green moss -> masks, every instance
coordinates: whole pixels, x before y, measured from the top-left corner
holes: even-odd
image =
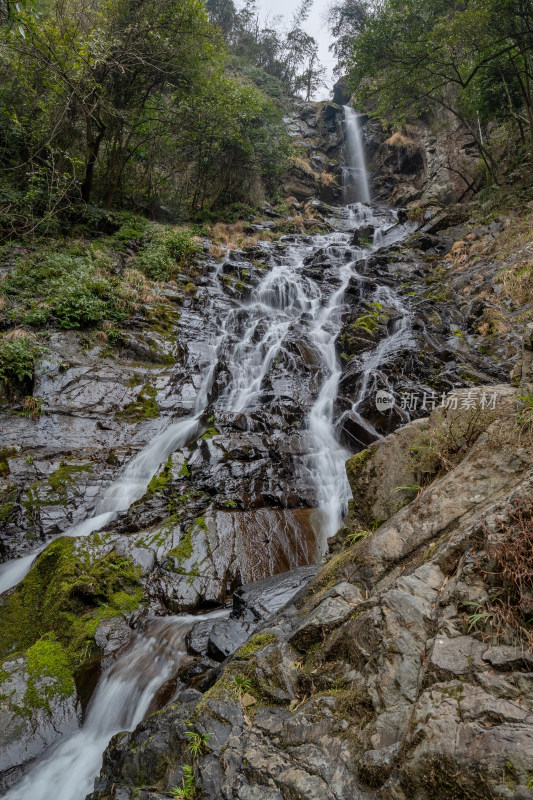
[[[213,426],[206,429],[200,438],[203,439],[209,439],[219,434],[219,432],[216,427]]]
[[[352,456],[346,463],[346,472],[352,491],[358,477],[366,464],[375,452],[374,450],[366,449]]]
[[[95,651],[94,634],[101,619],[119,616],[138,607],[143,598],[143,592],[139,580],[139,571],[129,559],[119,557],[112,553],[97,559],[79,550],[73,538],[60,538],[51,543],[38,558],[34,566],[12,593],[4,601],[0,609],[0,629],[2,633],[0,644],[0,660],[27,651],[45,635],[62,647],[71,670]]]
[[[313,590],[320,595],[332,588],[338,580],[339,573],[345,568],[353,564],[358,563],[359,559],[358,550],[361,543],[359,542],[344,550],[332,558],[318,573],[313,584]]]
[[[372,335],[375,333],[379,325],[385,324],[389,318],[388,315],[382,312],[382,304],[378,302],[365,302],[366,313],[359,316],[351,325],[352,329],[360,329]]]
[[[16,494],[16,487],[10,486],[0,494],[0,522],[6,523],[10,521],[14,513]]]
[[[161,472],[153,477],[148,485],[147,492],[147,496],[152,496],[164,490],[168,485],[172,479],[172,453],[168,458]]]
[[[33,709],[42,708],[49,710],[49,702],[52,698],[65,699],[75,691],[75,684],[68,655],[60,644],[49,636],[44,636],[33,644],[26,652],[26,661],[28,673],[27,689],[24,700],[26,706]]]
[[[124,419],[129,422],[133,423],[153,418],[157,418],[160,413],[159,407],[156,401],[157,391],[150,383],[146,383],[137,396],[136,401],[130,403],[123,409],[116,412],[115,419]]]
[[[246,660],[250,658],[259,650],[276,641],[276,636],[273,634],[266,633],[264,634],[258,634],[250,638],[248,642],[237,651],[235,658]]]
[[[0,477],[4,477],[10,474],[10,470],[9,466],[8,459],[15,456],[17,452],[16,448],[0,447]]]
[[[193,548],[191,533],[190,531],[182,535],[179,544],[168,553],[168,557],[176,558],[179,564],[185,561],[192,556]]]
[[[76,483],[76,477],[84,473],[88,473],[92,472],[93,468],[91,464],[68,464],[62,461],[60,465],[47,479],[51,490],[66,500],[68,491],[71,486]]]
[[[207,524],[204,518],[205,517],[197,517],[194,522],[197,527],[205,531],[207,531]]]
[[[144,312],[151,328],[156,332],[164,336],[167,340],[176,341],[176,327],[181,316],[179,312],[169,304],[159,304],[151,308],[146,307]]]

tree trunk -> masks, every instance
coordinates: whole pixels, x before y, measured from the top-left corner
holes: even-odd
[[[90,197],[92,192],[94,180],[94,173],[98,158],[101,143],[105,134],[105,127],[99,126],[97,135],[94,137],[93,125],[91,121],[87,122],[87,146],[85,175],[81,187],[81,195],[82,199],[85,203],[89,203]]]

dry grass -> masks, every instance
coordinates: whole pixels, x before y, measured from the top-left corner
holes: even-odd
[[[508,333],[512,328],[502,312],[496,309],[489,308],[484,313],[476,329],[477,333],[484,337]]]
[[[448,253],[446,254],[445,259],[454,263],[455,265],[464,263],[468,260],[470,252],[470,246],[466,241],[460,240],[454,243]]]
[[[41,414],[43,410],[43,405],[41,400],[37,397],[32,396],[28,396],[24,398],[23,405],[23,413],[27,416],[34,420],[38,418]]]
[[[315,178],[317,180],[318,176],[311,166],[308,161],[298,156],[293,156],[290,160],[292,166],[297,168],[306,174]]]
[[[35,340],[35,336],[31,333],[21,328],[16,328],[7,332],[4,336],[4,340],[11,341],[18,341],[22,340],[27,339]]]
[[[502,283],[504,288],[505,294],[515,302],[519,307],[533,301],[533,259],[529,261],[524,260],[517,263],[507,269],[501,276]]]
[[[479,630],[485,638],[520,642],[533,651],[533,504],[530,500],[518,499],[510,515],[510,522],[500,524],[500,530],[497,535],[489,537],[489,542],[485,554],[478,563],[478,567],[487,583],[491,597],[491,603],[482,613]]]
[[[241,249],[257,245],[261,241],[273,241],[276,237],[275,233],[267,229],[249,234],[246,233],[245,228],[246,223],[241,221],[231,224],[219,222],[210,228],[209,237],[212,241],[209,253],[213,258],[220,258],[229,250]]]
[[[321,186],[325,187],[329,187],[337,184],[336,178],[331,172],[323,171],[320,176],[320,182]]]
[[[400,132],[395,132],[392,136],[387,139],[385,143],[390,147],[401,148],[403,147],[408,149],[416,147],[416,144],[414,140],[405,135]]]
[[[501,271],[497,277],[503,285],[505,295],[512,300],[518,307],[533,301],[533,212],[524,216],[511,219],[510,223],[500,234],[497,239],[484,247],[484,255],[497,257],[501,261],[510,265]]]

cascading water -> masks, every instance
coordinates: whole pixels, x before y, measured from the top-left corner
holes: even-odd
[[[354,109],[349,106],[344,106],[344,126],[345,132],[343,178],[344,191],[346,204],[360,202],[365,204],[370,202],[370,190],[359,121],[359,117]]]
[[[90,702],[84,726],[76,733],[55,746],[29,770],[25,777],[4,796],[4,800],[48,800],[52,791],[56,800],[82,800],[92,790],[93,780],[99,769],[103,752],[112,736],[121,730],[131,730],[144,718],[159,688],[174,675],[177,669],[186,657],[185,636],[199,617],[185,615],[150,620],[143,636],[139,636],[132,646],[126,649],[101,679]],[[202,618],[222,617],[226,612],[218,610]]]
[[[328,538],[339,529],[350,494],[344,465],[349,454],[336,437],[336,403],[342,370],[336,351],[336,340],[342,328],[346,294],[350,284],[362,285],[365,258],[372,252],[395,241],[408,233],[407,227],[397,225],[392,211],[368,206],[370,193],[357,114],[346,106],[345,185],[349,205],[335,212],[339,231],[291,240],[272,259],[269,270],[244,302],[235,300],[219,324],[218,342],[212,346],[193,411],[158,435],[134,457],[118,479],[108,487],[93,516],[62,534],[82,537],[102,528],[143,495],[151,478],[169,454],[193,441],[200,432],[202,415],[208,408],[217,366],[223,364],[227,380],[214,403],[215,410],[234,415],[262,406],[265,383],[274,364],[284,363],[287,373],[296,366],[290,346],[291,331],[298,330],[313,352],[315,383],[305,422],[306,451],[301,458],[301,472],[313,486],[321,521],[317,534],[323,552]],[[134,728],[144,717],[158,688],[175,672],[184,655],[184,637],[195,617],[153,619],[147,629],[102,677],[93,695],[83,727],[76,734],[52,747],[7,795],[5,800],[46,800],[52,790],[59,800],[83,800],[99,768],[102,753],[112,735],[118,730]],[[388,337],[361,357],[361,375],[351,411],[371,436],[379,436],[359,411],[373,375],[396,347],[409,344],[409,316],[399,297],[387,286],[378,287],[372,299],[396,310],[399,316]],[[0,594],[22,580],[40,549],[0,567]],[[323,253],[331,268],[326,279],[319,282],[305,274],[305,263],[317,253]],[[353,228],[371,222],[376,229],[372,247],[362,248],[350,245]],[[212,277],[216,281],[222,265]]]

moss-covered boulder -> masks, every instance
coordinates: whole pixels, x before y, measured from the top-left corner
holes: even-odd
[[[138,608],[143,598],[143,591],[139,581],[139,572],[130,559],[118,556],[114,551],[104,554],[74,539],[65,537],[53,541],[37,559],[35,565],[12,593],[4,597],[0,605],[0,731],[0,787],[2,773],[13,769],[36,756],[59,736],[77,725],[79,714],[75,681],[86,662],[97,654],[95,631],[102,620],[121,616]]]

